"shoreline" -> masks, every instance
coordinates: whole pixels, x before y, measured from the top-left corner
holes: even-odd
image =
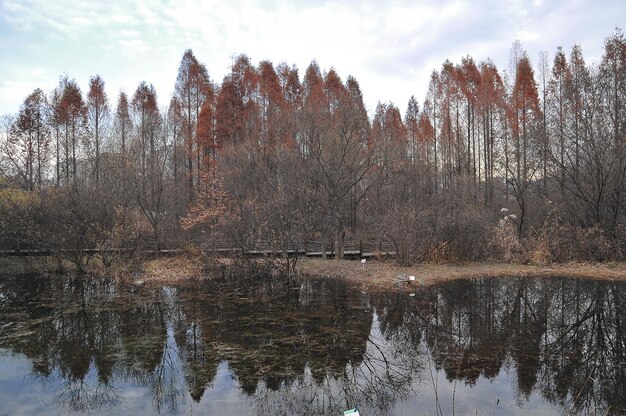
[[[613,281],[626,281],[626,263],[577,263],[555,264],[545,266],[498,262],[482,262],[448,263],[436,264],[428,263],[411,266],[401,266],[392,261],[376,261],[366,262],[364,266],[358,261],[340,260],[341,261],[313,259],[307,258],[298,267],[301,275],[308,277],[336,278],[341,279],[358,286],[364,291],[381,290],[410,291],[422,286],[428,286],[449,281],[479,278],[504,277],[527,277],[531,278],[550,277],[563,277]],[[415,276],[415,281],[409,281],[408,276]]]
[[[307,278],[340,279],[358,289],[369,292],[380,291],[410,292],[421,286],[428,286],[454,280],[497,277],[564,277],[614,281],[626,281],[626,263],[578,263],[554,264],[545,266],[498,262],[475,262],[434,264],[430,263],[411,266],[399,266],[392,260],[378,260],[368,261],[363,265],[360,261],[350,260],[325,260],[314,258],[303,258],[298,261],[298,280]],[[144,272],[141,277],[145,284],[182,284],[207,279],[202,273],[197,259],[178,256],[149,260],[144,263]],[[409,276],[416,276],[414,281],[409,281]]]
[[[626,281],[626,262],[612,263],[586,263],[578,262],[561,264],[541,265],[484,261],[480,262],[446,263],[425,263],[412,266],[400,266],[392,260],[375,260],[367,261],[363,264],[357,260],[324,260],[316,258],[300,258],[297,267],[298,273],[297,280],[308,278],[339,279],[363,291],[386,291],[409,292],[421,287],[456,280],[490,277],[564,277],[614,281]],[[120,279],[131,284],[156,286],[193,284],[208,279],[202,259],[195,256],[180,255],[146,260],[137,264],[138,270],[132,274],[111,272],[110,275],[127,275]],[[40,261],[27,264],[0,259],[0,269],[9,273],[31,273],[52,272],[47,261]],[[228,259],[215,259],[213,266],[228,266],[232,262]],[[409,276],[416,276],[414,281],[409,280]]]

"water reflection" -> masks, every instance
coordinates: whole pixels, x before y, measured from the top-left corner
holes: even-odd
[[[200,289],[188,287],[161,289],[118,287],[110,282],[85,278],[68,279],[27,276],[6,276],[0,279],[0,350],[0,368],[17,368],[17,356],[28,358],[30,375],[22,374],[19,383],[0,370],[0,391],[10,392],[0,399],[9,403],[9,413],[29,408],[24,399],[36,391],[45,406],[28,412],[46,414],[53,408],[75,413],[112,414],[139,412],[176,414],[198,409],[213,409],[225,414],[337,414],[357,404],[365,414],[468,413],[470,408],[491,413],[505,412],[494,404],[489,408],[465,394],[458,400],[454,395],[477,388],[483,380],[491,380],[496,387],[504,384],[521,413],[538,403],[544,411],[602,414],[626,413],[626,300],[626,285],[622,283],[559,279],[478,279],[425,288],[412,297],[401,294],[365,294],[333,281],[309,281],[296,288],[262,282],[245,288],[217,284]],[[438,378],[441,374],[454,387],[451,404]]]
[[[503,367],[511,366],[515,371],[517,403],[521,407],[534,391],[540,393],[544,400],[562,407],[567,411],[597,414],[622,414],[626,411],[625,302],[626,284],[564,279],[480,279],[472,281],[459,281],[425,290],[410,303],[395,302],[387,298],[375,301],[383,331],[387,338],[411,345],[416,349],[423,338],[436,368],[444,371],[448,381],[459,380],[472,387],[481,376],[490,379],[497,377]]]

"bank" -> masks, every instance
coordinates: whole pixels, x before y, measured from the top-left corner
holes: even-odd
[[[411,266],[400,266],[392,261],[369,261],[362,264],[357,261],[340,260],[336,261],[326,261],[308,258],[302,260],[299,266],[301,276],[313,276],[344,279],[359,286],[365,291],[380,290],[397,290],[410,291],[420,286],[425,286],[452,280],[486,277],[548,277],[552,276],[610,280],[626,280],[626,263],[574,263],[542,265],[496,262],[471,262],[434,264],[428,263]],[[410,280],[410,276],[414,276],[416,280]]]
[[[311,277],[344,280],[360,290],[368,292],[377,291],[403,291],[410,292],[419,287],[454,280],[487,277],[565,277],[606,280],[626,280],[626,262],[592,263],[577,262],[545,265],[497,262],[425,263],[412,266],[401,266],[392,260],[370,260],[363,262],[356,260],[324,260],[317,258],[302,258],[298,260],[298,279]],[[191,284],[200,282],[233,267],[242,267],[234,264],[231,259],[213,259],[208,266],[205,260],[198,256],[183,254],[140,261],[131,268],[110,272],[98,271],[104,275],[125,281],[132,284],[163,285]],[[0,271],[6,274],[57,273],[58,262],[51,259],[39,258],[32,260],[17,258],[0,258]],[[255,270],[248,264],[243,272],[249,274]],[[65,264],[64,271],[71,272],[71,264]]]
[[[463,263],[423,264],[412,266],[400,266],[392,260],[374,260],[365,262],[350,260],[324,260],[316,258],[301,258],[298,262],[298,279],[312,277],[344,280],[361,290],[369,292],[385,290],[400,291],[411,291],[420,286],[425,286],[452,280],[486,277],[548,277],[552,276],[608,280],[626,280],[626,263],[574,263],[542,265],[496,262],[467,262]],[[148,260],[143,265],[140,280],[146,284],[174,284],[207,278],[198,259],[181,256]]]

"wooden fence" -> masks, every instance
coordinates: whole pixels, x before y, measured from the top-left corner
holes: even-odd
[[[245,244],[239,244],[233,240],[223,239],[216,239],[208,241],[191,241],[187,240],[175,241],[166,241],[161,244],[160,255],[171,255],[183,252],[186,245],[194,245],[200,247],[207,252],[218,253],[225,256],[243,255],[248,256],[297,255],[311,257],[334,257],[336,253],[335,241],[310,240],[296,244],[278,244],[265,239]],[[368,258],[380,256],[395,256],[395,248],[391,241],[380,241],[376,242],[360,240],[347,240],[344,244],[344,258]],[[69,253],[76,250],[45,248],[19,248],[15,249],[0,250],[0,256],[48,256],[65,252]],[[84,249],[83,253],[89,255],[121,253],[137,249],[125,248],[98,248],[96,249]],[[154,245],[147,244],[143,247],[152,247],[141,250],[147,254],[155,255]]]

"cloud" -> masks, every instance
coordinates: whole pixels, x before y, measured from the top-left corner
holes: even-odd
[[[11,68],[4,68],[0,69],[0,95],[1,99],[9,103],[11,107],[5,112],[0,112],[0,114],[8,112],[14,113],[18,111],[21,104],[28,94],[37,88],[47,89],[51,89],[56,82],[58,75],[52,75],[46,68],[30,67],[13,67]]]
[[[605,1],[600,9],[591,1],[575,0],[560,2],[524,1],[500,2],[483,0],[469,1],[427,1],[393,0],[383,3],[373,0],[324,1],[312,0],[289,2],[278,0],[234,1],[168,0],[149,2],[67,0],[59,3],[30,0],[1,0],[0,5],[0,24],[7,23],[0,31],[0,53],[11,58],[0,66],[45,67],[54,85],[59,71],[85,78],[91,73],[111,74],[110,88],[133,90],[139,80],[153,82],[164,101],[171,94],[180,58],[185,49],[192,48],[198,59],[205,63],[213,79],[219,82],[227,72],[233,56],[246,52],[255,63],[263,59],[296,64],[303,71],[313,58],[324,68],[335,67],[344,80],[350,73],[359,80],[369,108],[374,109],[377,101],[392,101],[402,108],[412,94],[422,101],[427,87],[429,74],[448,58],[456,62],[469,53],[478,62],[490,57],[501,70],[506,69],[511,45],[517,39],[521,40],[531,59],[536,60],[540,50],[547,50],[550,57],[559,44],[567,50],[575,43],[580,43],[589,62],[598,61],[601,55],[603,38],[611,33],[615,25],[626,20],[626,11],[621,1]],[[0,99],[0,112],[15,111],[15,102],[3,95]],[[2,81],[12,85],[11,94],[15,94],[20,77]]]

